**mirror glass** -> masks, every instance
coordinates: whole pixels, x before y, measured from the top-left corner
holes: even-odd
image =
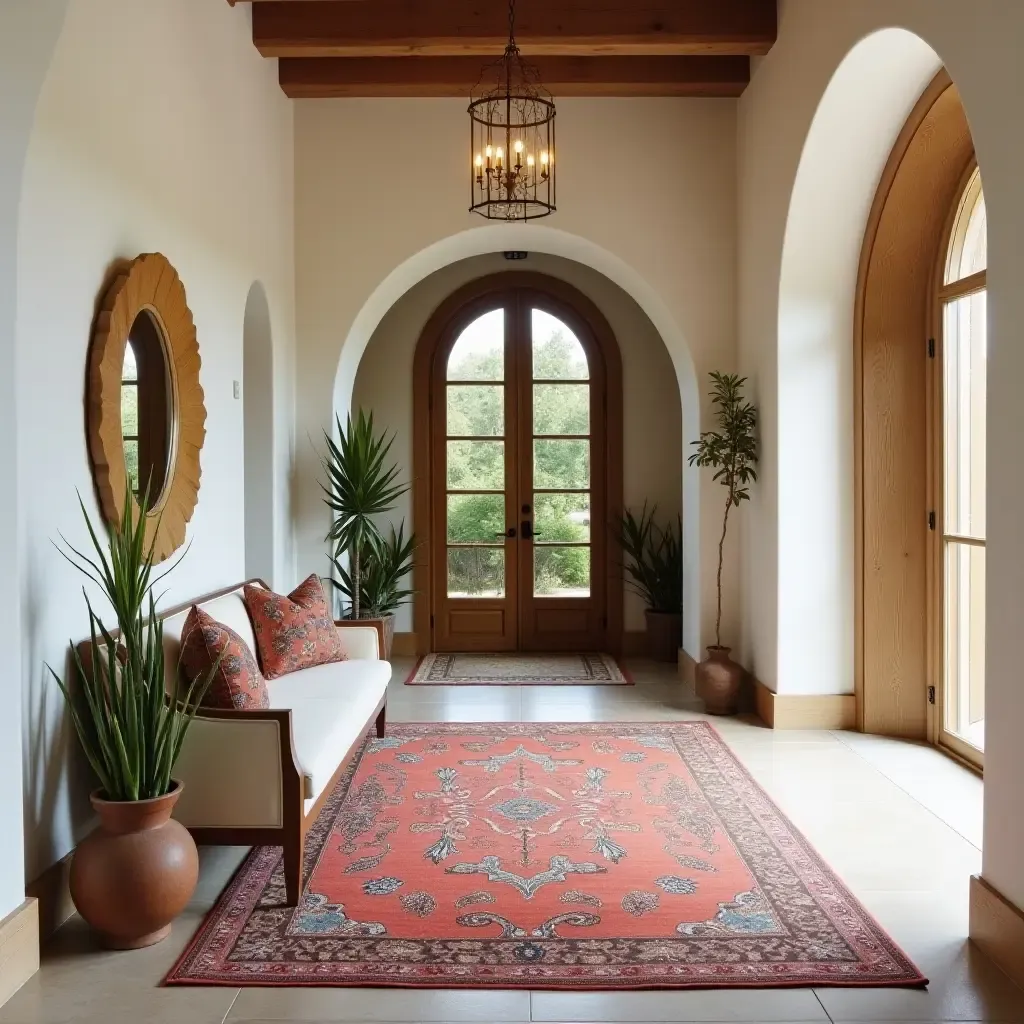
[[[148,490],[150,508],[159,503],[169,474],[171,451],[171,434],[170,411],[172,407],[167,351],[160,325],[149,311],[143,310],[135,318],[125,346],[121,385],[121,416],[122,442],[127,473],[137,500]]]

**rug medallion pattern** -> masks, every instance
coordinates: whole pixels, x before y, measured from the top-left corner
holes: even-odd
[[[331,797],[307,841],[306,886],[298,908],[285,908],[279,848],[254,849],[167,980],[171,984],[292,985],[490,986],[568,989],[735,986],[924,984],[922,976],[768,799],[707,723],[639,724],[454,724],[390,725],[385,739],[372,738]]]

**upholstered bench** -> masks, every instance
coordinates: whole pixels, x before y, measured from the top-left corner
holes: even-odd
[[[267,681],[270,703],[269,710],[223,710],[200,708],[187,735],[174,775],[185,784],[174,816],[189,829],[197,843],[217,845],[274,845],[283,846],[287,904],[296,906],[301,892],[304,836],[317,817],[334,784],[357,753],[370,726],[375,722],[378,736],[384,736],[387,687],[392,667],[381,659],[382,641],[376,626],[346,621],[338,623],[347,660],[309,668]],[[235,631],[255,654],[256,643],[240,585],[195,603],[212,617]],[[164,642],[169,692],[175,692],[181,637],[189,607],[164,619]]]

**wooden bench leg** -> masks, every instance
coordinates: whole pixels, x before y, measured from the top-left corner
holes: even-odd
[[[286,904],[290,907],[297,907],[301,895],[303,880],[302,876],[304,845],[304,836],[300,827],[297,837],[292,838],[284,847],[284,868],[286,888]]]
[[[376,733],[377,737],[382,738],[385,736],[386,726],[386,703],[379,713],[376,719]]]

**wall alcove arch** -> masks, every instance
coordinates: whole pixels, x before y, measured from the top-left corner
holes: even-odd
[[[929,736],[927,685],[934,682],[934,644],[929,636],[930,553],[928,519],[931,493],[929,435],[931,411],[928,364],[937,259],[947,232],[948,211],[958,195],[964,175],[974,159],[974,146],[959,93],[947,73],[942,69],[925,89],[896,141],[883,172],[867,224],[859,269],[854,331],[856,664],[859,724],[863,731],[921,739]]]
[[[623,503],[623,407],[621,355],[614,332],[600,309],[583,293],[565,281],[539,273],[507,272],[481,277],[456,290],[433,313],[420,336],[415,349],[413,379],[413,508],[420,535],[430,537],[419,546],[414,575],[414,629],[420,649],[459,648],[459,641],[450,634],[445,565],[444,480],[439,477],[439,465],[444,462],[444,385],[449,354],[463,328],[487,309],[511,309],[520,301],[539,307],[561,320],[582,344],[589,367],[591,405],[589,450],[591,499],[596,518],[589,522],[589,553],[596,574],[590,579],[588,599],[546,599],[558,607],[546,616],[553,623],[564,623],[561,633],[542,636],[545,613],[532,605],[533,573],[528,581],[520,581],[518,644],[579,648],[584,641],[566,630],[579,629],[595,646],[620,654],[623,643],[623,591],[621,570],[611,544],[610,524],[621,514]],[[511,399],[517,389],[529,396],[538,385],[513,386],[502,378]],[[499,644],[518,643],[503,623]],[[532,492],[520,516],[532,522]],[[532,465],[534,453],[522,450],[519,459]],[[514,600],[516,581],[510,579],[507,600]],[[516,549],[522,537],[511,537],[507,544]],[[489,649],[490,640],[467,637]],[[520,518],[519,509],[509,509],[516,524]],[[569,625],[579,615],[587,624]],[[510,430],[506,450],[516,442]]]
[[[251,285],[246,301],[243,325],[243,375],[242,388],[243,410],[244,458],[245,576],[271,581],[275,578],[274,535],[274,419],[273,342],[270,311],[265,288],[258,280]]]

